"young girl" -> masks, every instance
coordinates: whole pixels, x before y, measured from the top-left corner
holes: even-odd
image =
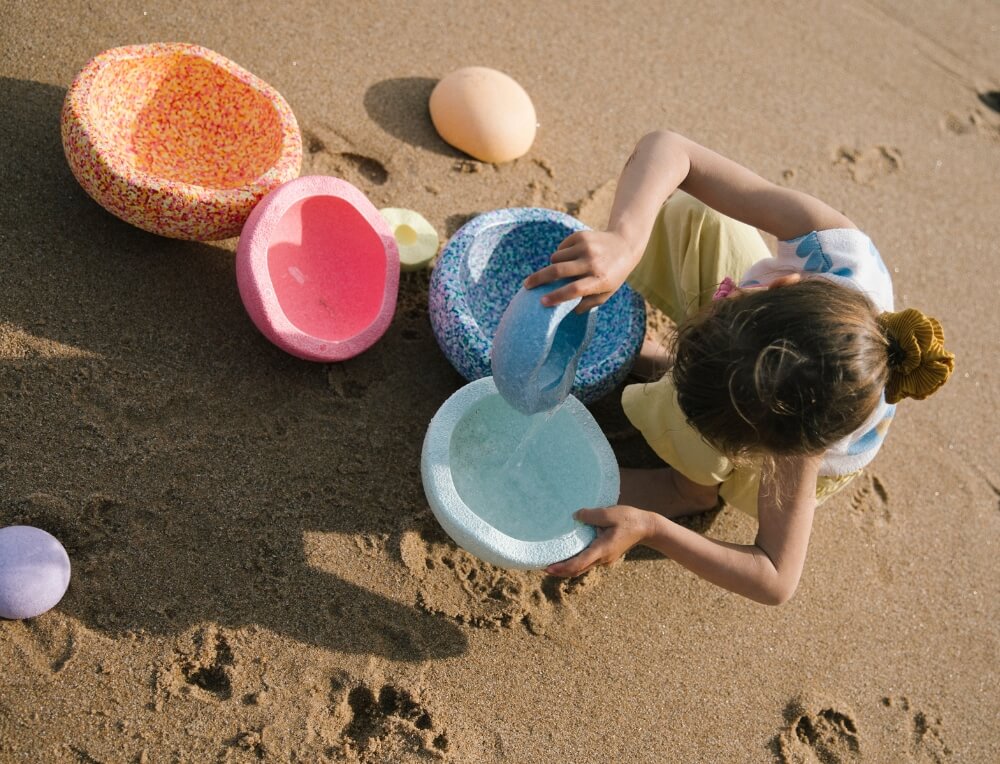
[[[679,325],[670,358],[651,342],[644,344],[636,371],[669,370],[658,382],[627,386],[622,397],[625,413],[669,467],[661,470],[623,470],[619,506],[580,510],[575,517],[598,528],[598,537],[585,551],[546,570],[556,576],[576,576],[597,564],[611,564],[637,543],[654,548],[709,581],[765,604],[781,604],[793,596],[803,567],[815,506],[843,487],[875,457],[894,413],[895,403],[905,397],[924,398],[943,384],[954,366],[937,321],[911,309],[894,314],[891,279],[873,243],[842,214],[809,195],[772,184],[747,169],[673,132],[654,132],[641,139],[622,171],[607,230],[579,232],[562,242],[548,265],[526,279],[528,289],[563,277],[575,280],[541,298],[548,306],[581,295],[580,311],[602,304],[627,281]],[[711,540],[668,519],[715,508],[720,498],[759,519],[755,544],[741,545]],[[778,256],[772,257],[756,228],[778,238]]]

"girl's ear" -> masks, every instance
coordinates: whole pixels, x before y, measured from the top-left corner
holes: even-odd
[[[767,289],[772,289],[799,283],[802,279],[801,273],[790,273],[779,277],[774,280],[767,285]]]

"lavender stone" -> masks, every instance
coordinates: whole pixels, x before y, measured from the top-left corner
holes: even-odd
[[[560,242],[574,232],[587,229],[585,225],[569,215],[543,208],[513,208],[490,211],[470,220],[455,233],[444,247],[431,277],[429,307],[432,326],[442,351],[458,372],[470,381],[493,374],[490,352],[502,316],[526,277],[546,264]],[[579,359],[570,393],[587,404],[612,391],[624,380],[641,346],[645,330],[645,311],[643,298],[625,284],[596,313],[593,337]]]
[[[43,530],[29,526],[10,526],[0,530],[0,617],[8,619],[22,619],[35,617],[54,607],[61,599],[67,590],[70,579],[70,560],[65,550],[58,540]]]

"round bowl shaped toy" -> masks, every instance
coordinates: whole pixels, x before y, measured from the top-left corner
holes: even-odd
[[[614,453],[596,421],[579,401],[571,396],[553,413],[527,416],[510,407],[497,390],[492,377],[485,377],[462,387],[444,402],[430,423],[422,446],[421,473],[427,500],[438,522],[457,544],[480,559],[500,567],[518,569],[539,569],[579,553],[595,538],[595,529],[572,518],[579,508],[614,505],[619,497],[619,472]]]
[[[287,352],[307,360],[328,362],[345,360],[366,350],[384,334],[395,312],[400,268],[397,244],[389,226],[366,196],[349,182],[329,176],[304,176],[284,184],[267,195],[253,210],[239,238],[236,255],[236,275],[241,298],[252,321],[267,338]]]
[[[15,525],[0,529],[0,618],[11,619],[24,619],[38,616],[55,606],[67,591],[70,579],[71,567],[69,558],[64,548],[57,539],[45,531],[31,526]]]
[[[597,311],[591,309],[582,315],[575,310],[582,298],[577,297],[548,308],[540,303],[540,296],[560,288],[569,282],[562,279],[528,290],[523,288],[514,296],[503,315],[497,329],[491,351],[493,377],[498,390],[509,404],[523,413],[530,415],[550,410],[561,404],[569,393],[580,358],[592,338],[596,322]]]
[[[492,374],[490,357],[493,341],[502,317],[527,276],[550,263],[549,258],[565,237],[588,227],[571,216],[552,210],[537,208],[510,208],[483,213],[464,224],[443,248],[431,277],[429,292],[429,312],[434,333],[442,351],[458,372],[470,381]],[[578,362],[570,393],[588,404],[613,390],[625,378],[641,346],[645,331],[645,304],[642,296],[624,284],[609,300],[595,311],[593,335]],[[544,292],[537,289],[527,294],[541,296]]]
[[[256,203],[271,190],[298,175],[303,154],[299,127],[288,104],[275,89],[228,59],[201,46],[178,43],[156,43],[115,48],[97,55],[80,71],[66,94],[61,117],[62,143],[71,171],[87,193],[109,212],[142,229],[168,237],[196,240],[215,240],[236,236]]]

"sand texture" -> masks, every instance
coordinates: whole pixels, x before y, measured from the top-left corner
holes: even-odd
[[[0,621],[0,762],[9,762],[823,762],[1000,762],[1000,480],[997,222],[1000,217],[1000,8],[994,0],[763,3],[307,2],[6,2],[0,3],[0,459],[0,526],[23,522],[46,529],[63,541],[74,565],[70,589],[57,608],[29,622]],[[904,401],[884,449],[862,477],[818,511],[803,580],[792,602],[768,609],[717,589],[656,554],[636,550],[621,564],[570,582],[492,568],[454,547],[430,515],[418,474],[424,428],[442,402],[463,383],[434,342],[427,314],[427,273],[403,273],[397,312],[387,333],[369,352],[337,365],[309,363],[284,354],[257,332],[238,299],[233,240],[204,244],[159,238],[118,221],[86,196],[69,171],[59,140],[59,111],[70,82],[87,60],[108,47],[154,41],[196,42],[229,57],[281,91],[296,114],[305,140],[303,174],[333,174],[356,184],[376,205],[415,208],[446,238],[474,213],[510,206],[545,206],[603,224],[619,169],[639,137],[651,128],[672,127],[750,166],[765,177],[827,199],[872,236],[894,274],[897,302],[940,317],[959,365],[953,379],[928,402]],[[516,78],[533,98],[540,127],[528,155],[499,167],[472,160],[438,139],[427,113],[427,96],[440,76],[467,64],[496,67]],[[657,464],[613,394],[591,407],[625,467]],[[727,508],[696,526],[717,537],[751,541],[755,523]]]

